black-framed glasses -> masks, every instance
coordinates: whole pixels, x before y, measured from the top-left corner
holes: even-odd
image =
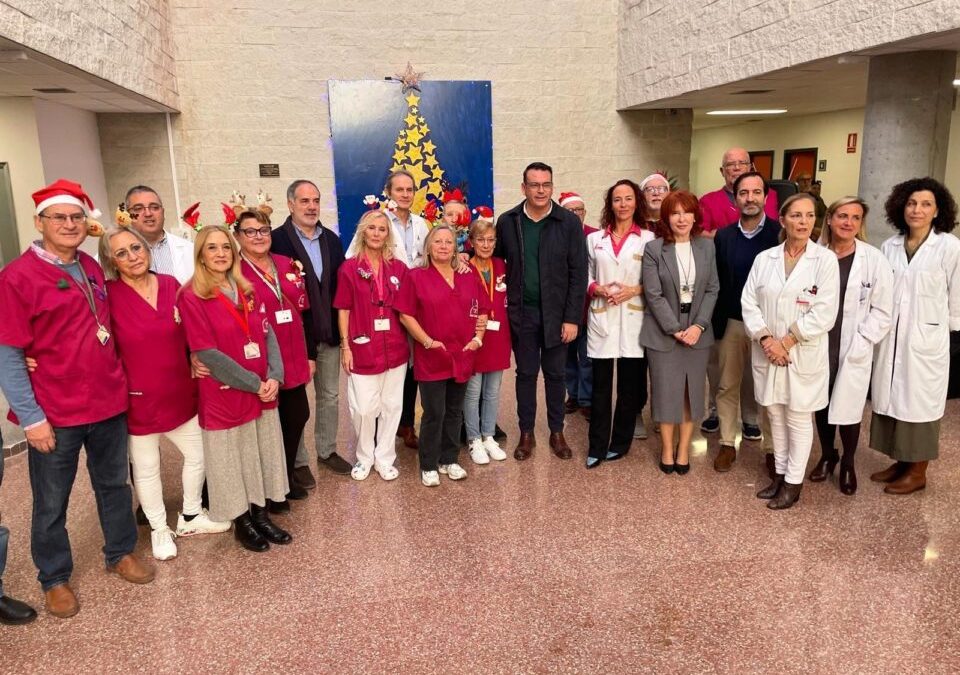
[[[258,234],[262,237],[267,237],[271,235],[272,229],[270,226],[265,226],[258,228],[244,228],[239,231],[247,238],[250,239],[254,239]]]
[[[541,189],[546,190],[551,190],[554,186],[553,182],[534,183],[530,182],[526,182],[525,185],[527,188],[532,190],[537,191]]]
[[[156,213],[164,209],[161,203],[150,203],[146,205],[136,205],[129,207],[128,212],[132,215],[137,216],[146,211]]]

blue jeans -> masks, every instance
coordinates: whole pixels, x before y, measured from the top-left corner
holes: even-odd
[[[464,418],[468,442],[483,437],[492,437],[495,432],[503,371],[474,374],[468,382],[464,400]]]
[[[0,597],[4,597],[2,579],[6,564],[9,534],[9,529],[0,524]],[[4,464],[2,436],[0,436],[0,484],[2,486],[4,470]]]
[[[587,338],[586,325],[580,327],[577,339],[568,345],[566,368],[566,386],[568,398],[574,401],[581,407],[587,407],[591,406],[593,376],[591,359],[587,355]]]
[[[103,551],[107,565],[112,565],[134,550],[137,540],[137,531],[132,506],[131,488],[128,481],[127,422],[125,413],[100,422],[72,427],[55,427],[56,445],[52,452],[44,454],[31,447],[28,451],[29,470],[33,499],[31,546],[34,563],[38,569],[38,578],[44,590],[68,582],[74,568],[66,525],[68,504],[77,471],[81,445],[86,449],[87,467],[94,493],[105,543]]]

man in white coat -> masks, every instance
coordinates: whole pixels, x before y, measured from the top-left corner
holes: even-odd
[[[142,234],[149,244],[151,252],[151,271],[173,276],[182,284],[192,277],[194,270],[193,241],[164,231],[165,213],[161,199],[155,190],[145,185],[136,185],[127,191],[125,199],[125,207],[132,217],[132,227]]]

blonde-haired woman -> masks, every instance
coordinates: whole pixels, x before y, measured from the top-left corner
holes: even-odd
[[[230,528],[230,522],[212,522],[200,504],[204,477],[204,455],[201,430],[198,421],[198,397],[196,381],[191,376],[185,332],[175,307],[180,284],[173,276],[150,273],[151,255],[149,245],[140,233],[132,229],[109,228],[99,241],[99,259],[104,269],[115,344],[126,374],[129,391],[127,417],[133,483],[139,501],[150,524],[152,553],[156,560],[168,560],[178,555],[174,537],[224,532]],[[160,435],[176,446],[183,456],[182,482],[183,506],[177,521],[176,534],[169,528],[163,497],[160,469]]]
[[[403,391],[409,355],[407,336],[401,325],[395,303],[407,280],[407,265],[394,257],[394,235],[389,219],[382,211],[369,211],[361,217],[345,261],[339,269],[337,291],[332,305],[337,309],[341,341],[341,364],[347,375],[347,399],[356,439],[356,462],[350,475],[356,480],[364,480],[374,468],[383,480],[394,480],[399,474],[394,465],[396,459],[395,438],[403,406]]]
[[[854,464],[864,406],[871,376],[874,348],[889,331],[892,306],[893,271],[881,251],[865,242],[865,220],[868,210],[866,203],[858,197],[842,197],[827,208],[819,241],[837,256],[839,268],[839,297],[836,321],[828,333],[829,404],[814,414],[821,448],[821,456],[809,477],[811,482],[824,482],[840,462],[839,489],[844,495],[854,495],[858,487]],[[833,443],[838,430],[843,450],[842,461]]]
[[[195,274],[183,288],[177,305],[185,328],[190,349],[212,374],[199,381],[199,420],[203,436],[211,516],[216,520],[234,520],[236,537],[246,549],[258,552],[267,551],[270,543],[287,544],[293,538],[270,521],[265,507],[267,499],[282,503],[289,489],[278,415],[275,408],[264,409],[264,405],[275,402],[284,376],[282,359],[277,340],[251,284],[241,273],[241,261],[235,241],[225,226],[206,226],[198,233],[195,243]]]
[[[411,271],[395,305],[404,326],[415,340],[414,375],[420,386],[423,415],[421,420],[419,457],[422,483],[427,487],[439,486],[439,473],[445,474],[452,480],[464,479],[467,474],[458,461],[466,384],[474,373],[474,358],[476,350],[483,346],[484,329],[477,327],[485,324],[491,305],[475,275],[458,274],[454,230],[441,223],[431,230],[426,239],[424,266]]]

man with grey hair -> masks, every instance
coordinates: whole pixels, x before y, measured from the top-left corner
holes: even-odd
[[[338,474],[349,474],[352,466],[336,453],[339,404],[340,343],[338,315],[333,306],[339,268],[344,260],[344,251],[338,235],[319,222],[320,190],[311,180],[299,179],[292,182],[287,190],[287,203],[290,214],[283,224],[272,232],[271,252],[292,258],[302,265],[310,308],[304,313],[308,358],[315,363],[313,378],[316,392],[315,427],[315,440],[318,464]],[[305,446],[301,446],[292,475],[301,487],[309,489],[317,486],[309,468]]]
[[[147,241],[151,251],[151,271],[172,275],[182,284],[192,277],[194,270],[193,243],[188,239],[166,232],[164,228],[165,214],[162,202],[157,192],[152,188],[145,185],[136,185],[127,191],[124,202],[126,208],[132,219],[132,227],[142,234]]]

